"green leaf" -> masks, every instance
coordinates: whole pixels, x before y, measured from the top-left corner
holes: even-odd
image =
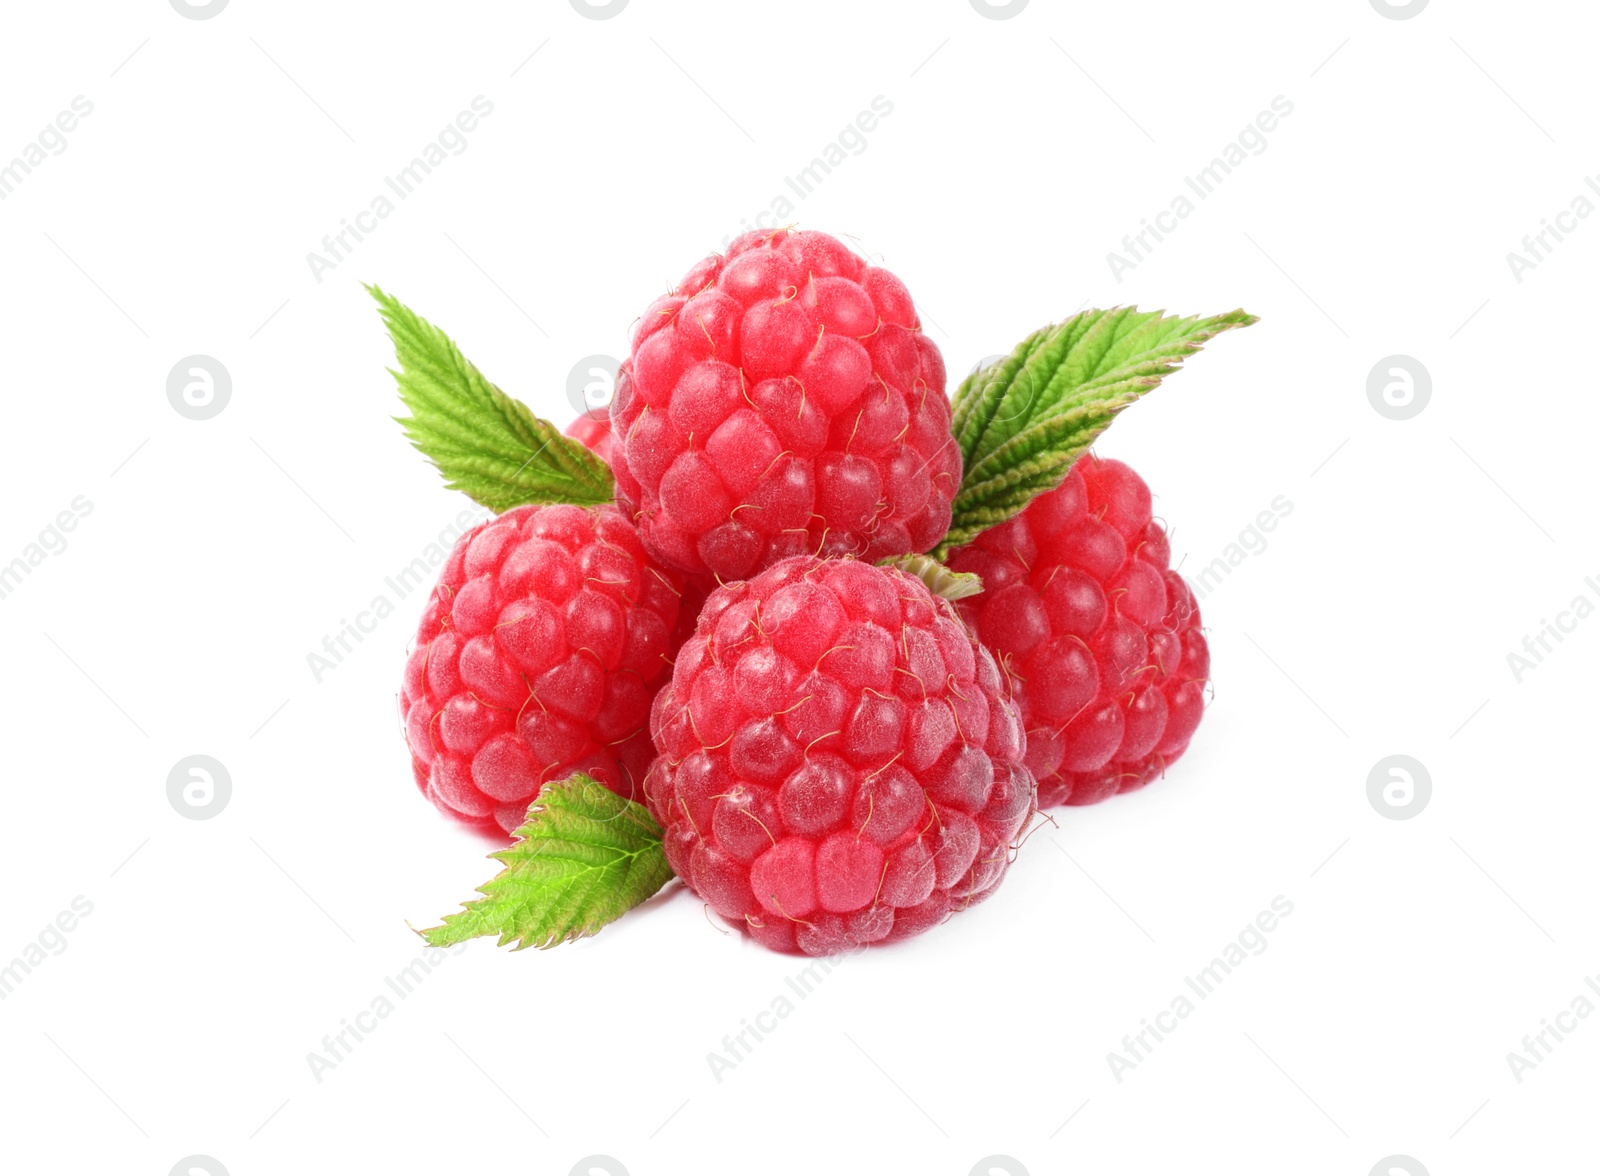
[[[952,548],[1019,513],[1033,498],[1058,486],[1070,468],[1122,410],[1152,388],[1216,334],[1258,321],[1241,309],[1210,317],[1180,317],[1128,308],[1083,311],[1064,322],[1035,331],[1007,357],[968,376],[954,395],[952,429],[963,456],[964,478],[954,501],[951,529],[935,553],[942,558]]]
[[[487,897],[466,902],[461,911],[444,917],[442,925],[419,933],[432,946],[447,946],[480,936],[497,935],[500,947],[515,940],[519,950],[531,946],[546,948],[590,935],[658,892],[673,876],[662,847],[663,832],[646,808],[619,796],[580,772],[561,782],[547,784],[535,799],[512,845],[488,856],[504,864],[500,873],[477,889]]]
[[[438,466],[448,485],[498,513],[528,503],[600,504],[612,501],[615,485],[608,465],[577,441],[569,438],[485,378],[444,333],[375,286],[368,286],[394,343],[400,370],[391,370],[410,416],[397,419],[414,446]]]

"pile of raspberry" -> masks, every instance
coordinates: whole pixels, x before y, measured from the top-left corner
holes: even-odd
[[[448,815],[495,832],[514,831],[543,784],[581,771],[652,811],[673,871],[718,914],[766,947],[820,955],[907,938],[986,898],[1000,883],[1034,808],[1089,803],[1147,784],[1184,751],[1201,717],[1210,661],[1194,597],[1175,571],[1145,483],[1122,462],[1081,459],[1057,488],[950,554],[950,570],[978,573],[984,591],[953,606],[916,575],[878,561],[933,549],[946,534],[961,473],[941,360],[900,281],[821,232],[753,232],[699,265],[644,313],[619,376],[609,424],[586,414],[567,430],[612,464],[617,505],[519,507],[463,536],[443,568],[406,667],[401,703],[418,786]]]

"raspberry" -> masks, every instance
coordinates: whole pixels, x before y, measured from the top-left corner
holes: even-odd
[[[855,560],[799,556],[783,560],[754,579],[714,590],[653,709],[651,724],[659,754],[644,785],[648,803],[665,830],[665,852],[676,873],[712,908],[769,948],[818,955],[912,936],[992,893],[1007,869],[1011,845],[1032,809],[1033,781],[1024,763],[1022,727],[994,659],[969,634],[951,607],[912,576]]]
[[[466,823],[510,833],[520,824],[541,784],[581,770],[623,796],[634,797],[653,754],[647,728],[651,698],[668,675],[670,643],[680,610],[678,579],[650,562],[632,525],[613,507],[556,506],[518,507],[464,534],[449,555],[419,625],[416,645],[405,666],[401,700],[415,777],[422,790],[442,811]]]
[[[613,441],[609,414],[596,409],[595,413],[585,412],[570,423],[564,431],[566,436],[576,439],[607,463],[611,460]]]
[[[738,580],[797,553],[875,558],[929,549],[948,529],[951,502],[961,478],[960,454],[951,437],[943,358],[921,328],[908,292],[894,274],[867,264],[835,239],[819,232],[749,232],[733,242],[726,257],[711,256],[694,267],[672,292],[650,304],[634,332],[631,357],[621,367],[612,407],[618,503],[634,514],[648,551],[665,565],[697,577]]]
[[[951,554],[949,567],[981,576],[985,591],[961,602],[962,613],[1007,671],[1027,732],[1027,761],[1038,780],[1040,807],[1089,804],[1146,785],[1184,752],[1201,718],[1210,658],[1197,604],[1183,578],[1169,568],[1169,543],[1163,527],[1152,519],[1149,487],[1127,464],[1090,455],[1076,463],[1060,487],[1039,497],[1014,519],[988,530]]]

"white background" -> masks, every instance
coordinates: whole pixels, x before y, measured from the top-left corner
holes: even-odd
[[[894,1171],[963,1176],[990,1154],[1027,1173],[1199,1171],[1362,1175],[1397,1153],[1437,1176],[1592,1165],[1600,1017],[1587,1020],[1519,1083],[1506,1058],[1600,974],[1593,882],[1595,666],[1600,620],[1587,619],[1518,683],[1506,657],[1600,575],[1593,520],[1595,217],[1516,282],[1505,258],[1598,172],[1591,6],[1437,0],[1413,20],[1386,20],[1367,2],[1114,5],[1035,0],[1011,20],[984,19],[966,0],[787,4],[635,0],[614,20],[585,19],[564,0],[464,5],[236,1],[207,21],[141,2],[9,5],[0,88],[0,163],[83,94],[94,110],[0,205],[5,404],[0,564],[15,558],[79,494],[94,509],[0,606],[8,802],[0,853],[0,964],[82,895],[94,909],[0,1004],[5,1170],[166,1174],[182,1156],[211,1156],[231,1174],[568,1170],[593,1153],[635,1176]],[[419,953],[414,936],[489,875],[485,842],[446,823],[415,791],[393,704],[421,598],[410,598],[319,684],[306,659],[466,506],[401,439],[386,340],[360,281],[376,281],[448,330],[493,380],[562,421],[568,369],[589,353],[620,353],[645,303],[754,216],[879,94],[894,110],[788,219],[839,234],[905,279],[953,375],[1084,304],[1259,313],[1118,421],[1099,448],[1143,472],[1192,575],[1282,494],[1293,511],[1201,604],[1212,642],[1216,698],[1190,751],[1163,782],[1089,810],[1066,810],[1027,843],[996,899],[911,943],[845,960],[720,1084],[706,1058],[806,965],[721,934],[680,887],[581,945],[513,955],[480,941],[447,960],[320,1083],[306,1061]],[[1222,987],[1119,1083],[1106,1059],[1279,894],[1294,910]],[[306,259],[479,94],[494,112],[348,259],[316,281]],[[1106,258],[1281,94],[1294,113],[1145,261],[1116,281]],[[213,820],[185,820],[166,799],[168,769],[197,752],[227,765],[233,799]],[[1367,801],[1367,772],[1395,752],[1427,765],[1433,799],[1414,820],[1387,820]],[[168,370],[201,352],[232,373],[232,400],[214,420],[185,420],[166,400]],[[1433,399],[1413,420],[1386,420],[1366,399],[1368,370],[1398,352],[1427,366]]]

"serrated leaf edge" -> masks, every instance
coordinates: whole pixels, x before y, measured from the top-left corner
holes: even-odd
[[[1063,322],[1032,332],[1005,358],[967,376],[953,398],[952,432],[963,452],[963,480],[952,506],[952,526],[932,554],[943,560],[951,549],[1017,514],[1035,497],[1054,488],[1120,412],[1158,384],[1218,334],[1259,321],[1241,309],[1210,316],[1168,316],[1162,310],[1143,312],[1131,307],[1083,310]],[[1010,391],[1022,380],[1038,382],[1038,391],[1028,398],[1029,419],[1018,431],[990,441]],[[1113,352],[1129,356],[1126,361],[1103,366]]]
[[[411,416],[396,417],[411,444],[439,469],[449,488],[462,492],[492,510],[502,512],[518,505],[559,502],[586,506],[604,504],[614,498],[614,480],[605,462],[487,379],[462,353],[448,334],[375,285],[368,285],[392,342],[400,369],[388,369]],[[528,450],[527,455],[507,455],[482,448],[482,437],[454,398],[437,394],[435,387],[465,386],[481,408],[494,414],[512,438]],[[520,487],[515,483],[533,461],[543,456],[548,466],[541,488],[528,479]]]
[[[515,951],[537,946],[542,950],[590,936],[656,893],[674,877],[662,848],[663,832],[646,808],[615,794],[585,774],[577,773],[565,780],[546,784],[530,805],[523,824],[515,831],[513,844],[487,855],[507,867],[476,889],[486,897],[463,902],[462,909],[444,916],[440,925],[417,932],[429,945],[442,947],[497,933],[497,947],[516,942]],[[568,895],[586,879],[582,873],[574,877],[553,897],[543,903],[544,913],[528,928],[519,931],[516,926],[479,918],[508,897],[498,891],[536,885],[533,879],[511,874],[516,867],[528,868],[533,858],[579,863],[589,871],[614,871],[620,866],[625,871],[617,889],[628,890],[642,871],[645,875],[640,898],[608,918],[585,917],[564,922],[553,913],[568,905]],[[564,816],[591,827],[603,827],[620,820],[634,825],[645,837],[645,843],[633,849],[614,845],[603,863],[584,860],[608,850],[568,838],[544,838],[539,821],[553,803],[576,790],[582,790],[590,800],[603,793],[607,804],[615,800],[622,805],[611,817],[603,818],[560,804]],[[592,854],[553,851],[547,848],[558,844],[590,849]],[[554,922],[561,924],[556,930],[538,934],[539,928]],[[537,840],[539,847],[530,851],[519,848]]]

